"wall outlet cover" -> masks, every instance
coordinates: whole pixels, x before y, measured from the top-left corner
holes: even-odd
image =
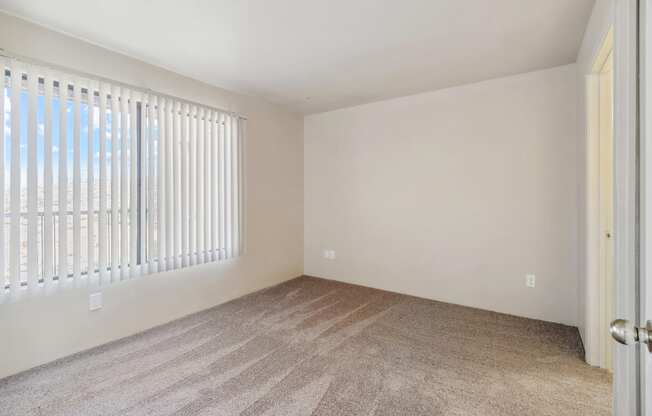
[[[322,256],[325,260],[326,259],[332,260],[336,258],[336,255],[334,250],[326,249],[324,251],[323,249]]]
[[[98,292],[90,294],[89,299],[89,310],[92,311],[98,310],[102,308],[102,292]]]
[[[527,274],[526,277],[526,286],[532,288],[534,288],[536,284],[536,276],[533,274]]]

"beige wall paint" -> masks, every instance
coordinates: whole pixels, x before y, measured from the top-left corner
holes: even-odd
[[[599,291],[598,277],[599,273],[599,199],[599,143],[588,120],[590,106],[596,103],[597,77],[589,75],[594,71],[595,60],[614,21],[614,0],[596,0],[577,59],[577,117],[579,138],[577,155],[578,191],[578,210],[579,214],[578,229],[578,327],[584,343],[586,361],[594,366],[600,364]],[[593,114],[598,110],[593,109]]]
[[[577,324],[577,140],[576,105],[577,82],[575,64],[311,116],[305,118],[305,179],[304,188],[305,248],[305,273],[469,306],[573,325]],[[536,273],[536,288],[525,287],[525,274]],[[337,251],[334,261],[321,258],[324,248]]]
[[[45,29],[0,13],[0,48],[40,60],[241,113],[248,117],[248,133],[246,151],[246,230],[247,252],[244,257],[219,264],[209,264],[145,277],[141,279],[116,284],[104,289],[104,308],[97,312],[88,312],[88,289],[76,289],[45,297],[0,305],[0,378],[78,351],[129,335],[276,283],[298,276],[303,273],[303,117],[255,98],[231,93]]]

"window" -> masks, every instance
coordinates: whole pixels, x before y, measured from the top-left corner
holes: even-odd
[[[3,70],[3,99],[0,103],[0,119],[4,128],[0,157],[0,205],[4,214],[0,236],[0,282],[5,281],[0,297],[17,296],[22,292],[37,292],[44,288],[86,283],[101,285],[146,274],[235,257],[243,253],[243,165],[244,119],[233,114],[170,97],[7,59],[0,62]]]

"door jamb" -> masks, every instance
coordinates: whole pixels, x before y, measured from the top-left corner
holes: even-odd
[[[637,297],[639,265],[638,260],[638,214],[638,185],[639,181],[638,160],[638,73],[637,47],[638,33],[638,1],[615,1],[614,6],[614,130],[614,255],[616,290],[616,314],[618,318],[625,319],[638,323],[638,306]],[[641,407],[638,382],[639,378],[638,354],[633,353],[633,349],[617,344],[614,357],[614,412],[616,416],[640,415]]]
[[[639,324],[643,325],[644,320],[652,319],[652,281],[649,271],[652,267],[652,251],[648,240],[652,233],[652,181],[648,180],[652,174],[652,128],[649,123],[652,119],[652,81],[647,77],[652,69],[652,0],[641,0],[640,4],[639,19],[639,70],[640,84],[639,88],[640,140],[640,151],[642,156],[640,165],[641,219],[639,301]],[[640,397],[641,414],[652,411],[652,404],[646,400],[652,396],[652,381],[649,377],[652,373],[652,358],[646,348],[639,345]]]
[[[603,359],[605,352],[603,339],[606,326],[602,319],[603,307],[603,297],[601,280],[602,262],[600,246],[602,238],[601,227],[601,204],[600,200],[602,181],[600,169],[601,159],[601,130],[600,125],[601,111],[599,103],[601,95],[600,88],[600,74],[605,62],[613,51],[613,24],[607,32],[592,60],[591,72],[585,75],[586,133],[586,176],[587,180],[586,207],[586,269],[585,273],[586,285],[586,330],[584,342],[585,352],[585,358],[588,363],[595,366],[603,366]]]

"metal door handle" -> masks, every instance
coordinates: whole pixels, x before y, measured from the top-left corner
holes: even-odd
[[[638,342],[646,344],[648,346],[648,350],[652,353],[652,321],[647,321],[646,327],[636,327],[631,321],[620,319],[616,319],[610,325],[610,333],[614,340],[624,345],[630,345]]]

